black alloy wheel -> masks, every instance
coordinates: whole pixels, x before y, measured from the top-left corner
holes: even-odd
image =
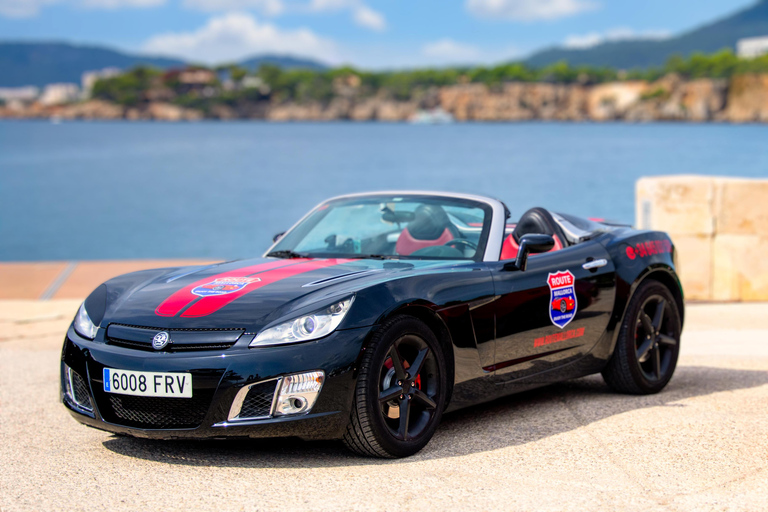
[[[379,400],[382,417],[389,428],[392,436],[399,440],[417,439],[431,422],[437,410],[437,405],[434,399],[439,389],[439,371],[434,355],[425,341],[414,335],[406,335],[397,340],[390,348],[388,355],[380,370],[380,383]]]
[[[357,453],[369,456],[392,458],[409,456],[421,450],[432,437],[444,410],[447,385],[445,359],[438,340],[428,327],[418,320],[407,316],[398,316],[385,323],[374,336],[364,355],[356,390],[355,401],[349,426],[343,439],[346,446]]]
[[[603,377],[610,386],[618,391],[635,394],[646,394],[655,393],[664,388],[671,378],[675,370],[680,348],[681,322],[679,311],[676,303],[668,288],[657,281],[649,280],[639,286],[629,304],[611,360],[603,371]]]
[[[646,299],[641,307],[636,321],[635,342],[636,357],[641,371],[646,379],[651,382],[659,381],[668,371],[671,361],[675,354],[678,340],[668,334],[669,326],[672,321],[670,317],[672,313],[665,298],[659,295],[652,295]]]

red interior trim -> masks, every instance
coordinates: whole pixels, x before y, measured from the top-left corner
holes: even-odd
[[[503,242],[501,256],[501,260],[515,259],[519,251],[519,246],[511,233]],[[547,252],[552,252],[563,248],[562,243],[557,235],[552,235],[555,242],[554,248]]]
[[[401,233],[397,241],[395,250],[397,254],[407,256],[418,250],[428,247],[442,245],[454,239],[454,238],[449,229],[447,227],[439,238],[432,240],[421,240],[414,238],[406,226]]]

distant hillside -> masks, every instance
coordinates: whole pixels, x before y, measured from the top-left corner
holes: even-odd
[[[328,66],[317,61],[287,56],[266,55],[256,56],[240,62],[239,65],[250,70],[255,70],[264,64],[271,64],[286,69],[294,69],[299,68],[317,71],[323,71],[328,69]]]
[[[112,67],[126,69],[141,65],[148,65],[160,68],[180,67],[186,64],[183,60],[123,53],[103,47],[74,45],[65,43],[29,43],[5,42],[0,44],[0,87],[15,87],[29,85],[41,86],[51,83],[63,82],[80,83],[82,72]],[[250,69],[265,63],[273,64],[285,68],[305,68],[315,70],[323,70],[327,67],[316,61],[285,56],[266,55],[253,57],[239,64]]]
[[[526,63],[535,67],[539,67],[561,61],[567,61],[570,65],[603,66],[623,69],[644,68],[663,65],[669,57],[675,54],[687,56],[695,52],[712,53],[724,48],[730,48],[735,51],[737,41],[742,38],[768,35],[768,0],[762,0],[755,5],[728,17],[669,39],[661,40],[633,40],[608,42],[584,49],[551,48],[536,53],[527,59]]]
[[[112,67],[124,69],[143,64],[164,68],[184,65],[183,61],[171,59],[127,54],[101,47],[89,46],[79,46],[63,43],[0,43],[0,87],[12,87],[30,85],[42,86],[49,83],[64,82],[80,83],[82,72]]]

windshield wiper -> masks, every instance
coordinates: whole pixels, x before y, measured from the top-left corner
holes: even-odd
[[[353,259],[367,259],[384,260],[388,260],[399,259],[402,257],[398,255],[392,255],[370,254],[354,254],[356,255],[346,256],[345,257]]]
[[[301,258],[307,258],[308,256],[304,254],[298,253],[291,250],[279,250],[271,252],[266,255],[268,257],[272,257],[288,259]]]

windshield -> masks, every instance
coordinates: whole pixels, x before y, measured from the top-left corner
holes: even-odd
[[[409,195],[363,196],[338,199],[321,205],[277,243],[268,255],[282,257],[324,257],[414,259],[453,259],[482,260],[490,228],[492,210],[490,205],[470,200],[448,197]]]

